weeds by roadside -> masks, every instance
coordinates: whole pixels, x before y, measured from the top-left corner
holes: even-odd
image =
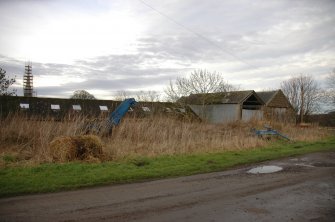
[[[322,151],[335,151],[335,138],[312,142],[294,142],[288,144],[284,142],[277,142],[263,148],[258,148],[246,150],[230,151],[219,153],[186,154],[174,155],[164,155],[157,157],[129,157],[125,159],[100,163],[89,163],[77,161],[73,161],[68,163],[47,163],[34,166],[23,166],[0,168],[0,198],[5,197],[31,193],[53,192],[91,186],[135,182],[147,180],[204,173],[223,170],[237,165],[254,163],[273,159],[313,152]]]
[[[261,129],[265,122],[247,122],[249,123],[238,122],[226,125],[215,125],[204,123],[188,121],[183,121],[172,117],[162,116],[156,116],[144,118],[125,118],[119,126],[113,129],[113,134],[109,137],[100,138],[102,142],[102,149],[104,160],[118,160],[134,156],[153,157],[164,155],[185,154],[209,153],[244,150],[268,145],[271,141],[259,139],[250,132],[251,127]],[[50,145],[52,141],[60,137],[71,137],[82,134],[81,130],[85,121],[85,117],[79,117],[71,120],[55,121],[48,119],[43,120],[31,118],[29,120],[19,115],[13,115],[0,120],[0,165],[7,165],[21,163],[36,164],[46,162],[51,162],[55,161],[54,155],[56,151]],[[298,128],[293,125],[286,125],[278,123],[270,123],[274,128],[296,141],[315,141],[329,136],[329,132],[316,126],[308,128]]]

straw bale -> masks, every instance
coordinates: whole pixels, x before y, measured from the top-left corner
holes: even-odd
[[[100,138],[94,135],[84,135],[82,136],[73,136],[71,137],[67,136],[63,136],[55,138],[50,144],[50,151],[53,161],[58,162],[64,162],[76,160],[88,160],[90,163],[92,159],[98,159],[102,157],[102,149],[103,145]]]

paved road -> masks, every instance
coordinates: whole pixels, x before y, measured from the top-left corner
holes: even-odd
[[[0,199],[0,221],[175,221],[290,221],[335,221],[335,151],[325,153],[317,153],[291,158],[266,162],[252,166],[238,168],[227,171],[178,178],[123,185],[118,185],[49,194],[24,196],[4,199]],[[251,174],[246,172],[252,168],[261,165],[274,165],[283,167],[283,171],[267,174]]]

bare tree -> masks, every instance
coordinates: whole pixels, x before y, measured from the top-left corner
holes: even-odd
[[[309,115],[319,110],[319,100],[321,97],[321,90],[318,84],[312,77],[308,75],[304,75],[300,74],[301,75],[297,77],[293,77],[288,80],[282,82],[281,87],[283,92],[289,100],[296,112],[299,113],[300,118],[300,122],[303,122],[304,115]]]
[[[173,83],[171,80],[165,91],[166,97],[167,95],[168,100],[172,101],[176,101],[183,96],[187,96],[191,94],[202,94],[231,91],[234,90],[234,87],[226,82],[221,74],[216,72],[210,72],[206,70],[194,70],[188,78],[184,77],[178,77]]]
[[[147,90],[149,91],[132,91],[120,90],[115,93],[113,97],[114,97],[115,100],[120,100],[118,101],[124,100],[131,97],[135,98],[137,101],[148,102],[156,102],[160,100],[160,96],[161,96],[159,92],[155,91]]]
[[[16,90],[9,91],[9,87],[16,82],[15,78],[8,78],[6,75],[6,71],[0,67],[0,95],[5,95],[9,96],[16,95]]]
[[[334,106],[335,108],[335,69],[333,69],[331,73],[327,76],[327,82],[326,99],[327,103],[331,104],[333,108]]]
[[[137,101],[150,102],[158,102],[160,99],[160,93],[156,91],[152,91],[148,90],[150,91],[140,91],[137,93],[136,94],[136,99]]]
[[[88,99],[92,100],[96,99],[93,95],[88,92],[84,90],[79,90],[75,91],[71,97],[71,99]]]
[[[130,98],[132,93],[130,91],[120,90],[118,91],[114,94],[113,98],[118,101],[122,101],[128,98]]]

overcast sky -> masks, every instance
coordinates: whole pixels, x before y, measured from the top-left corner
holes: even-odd
[[[33,64],[34,86],[38,96],[45,97],[68,97],[76,90],[85,89],[100,99],[110,99],[118,90],[153,90],[162,91],[170,81],[182,76],[186,76],[197,68],[220,72],[228,82],[246,90],[259,90],[276,89],[280,87],[280,82],[301,73],[313,75],[322,85],[326,76],[335,68],[335,0],[280,0],[276,1],[266,0],[171,0],[167,1],[155,0],[80,0],[76,1],[18,0],[0,0],[0,66],[17,79],[18,95],[22,95],[22,81],[25,61],[31,60]]]

